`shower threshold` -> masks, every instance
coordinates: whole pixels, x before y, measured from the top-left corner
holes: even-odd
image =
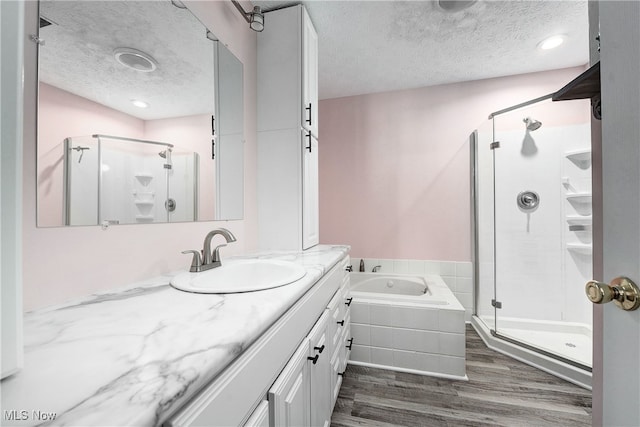
[[[591,389],[592,380],[591,367],[573,360],[566,359],[549,352],[491,330],[479,317],[473,315],[471,323],[474,328],[488,347],[494,350],[549,373],[586,389]],[[566,346],[570,353],[585,347],[587,343],[574,336],[570,337],[566,334],[556,334],[553,340]],[[536,342],[534,331],[524,331],[528,334],[526,338]],[[516,331],[502,328],[507,333]],[[523,330],[517,330],[518,334],[522,335]],[[570,346],[575,344],[575,348]]]

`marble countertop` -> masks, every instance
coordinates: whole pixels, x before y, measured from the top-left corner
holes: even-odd
[[[266,258],[292,261],[304,266],[307,272],[303,278],[292,284],[263,291],[224,295],[187,293],[169,286],[170,275],[90,296],[67,304],[27,313],[24,320],[24,369],[1,382],[2,418],[1,425],[112,426],[154,426],[162,422],[223,370],[298,300],[326,272],[348,253],[348,247],[322,245],[303,252],[284,252],[246,256],[237,258]]]

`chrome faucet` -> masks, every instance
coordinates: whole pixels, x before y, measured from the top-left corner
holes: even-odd
[[[221,262],[220,258],[219,249],[227,245],[225,244],[227,243],[216,246],[212,252],[211,249],[211,242],[214,236],[219,234],[223,236],[228,244],[236,241],[235,235],[225,228],[220,228],[211,231],[206,235],[202,251],[191,250],[183,251],[183,254],[193,253],[192,263],[189,272],[200,272],[221,266]]]
[[[377,272],[382,266],[381,265],[377,265],[373,267],[372,270],[373,273]]]

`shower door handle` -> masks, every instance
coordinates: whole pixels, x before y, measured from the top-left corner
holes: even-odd
[[[585,289],[588,298],[592,303],[599,304],[603,304],[612,301],[620,308],[626,311],[632,311],[640,308],[640,290],[636,284],[628,278],[624,277],[617,277],[608,284],[592,280],[587,283]]]

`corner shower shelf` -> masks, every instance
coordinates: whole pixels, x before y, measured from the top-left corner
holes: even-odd
[[[591,150],[586,150],[578,150],[565,153],[565,157],[575,164],[577,166],[582,169],[585,169],[591,166]]]
[[[567,223],[571,225],[591,225],[592,223],[592,216],[588,215],[590,216],[567,216],[566,219]]]
[[[151,201],[135,201],[136,206],[152,206],[156,203],[155,202]]]
[[[567,249],[573,252],[583,255],[591,255],[592,253],[592,245],[590,244],[572,243],[567,243],[566,248],[567,246]]]
[[[591,204],[592,200],[592,195],[589,191],[584,193],[578,193],[566,194],[566,198],[571,202],[574,202],[580,204]]]
[[[153,178],[153,175],[149,174],[141,173],[137,173],[136,175],[135,173],[135,178],[139,181],[141,185],[145,187],[149,185],[149,184]]]

